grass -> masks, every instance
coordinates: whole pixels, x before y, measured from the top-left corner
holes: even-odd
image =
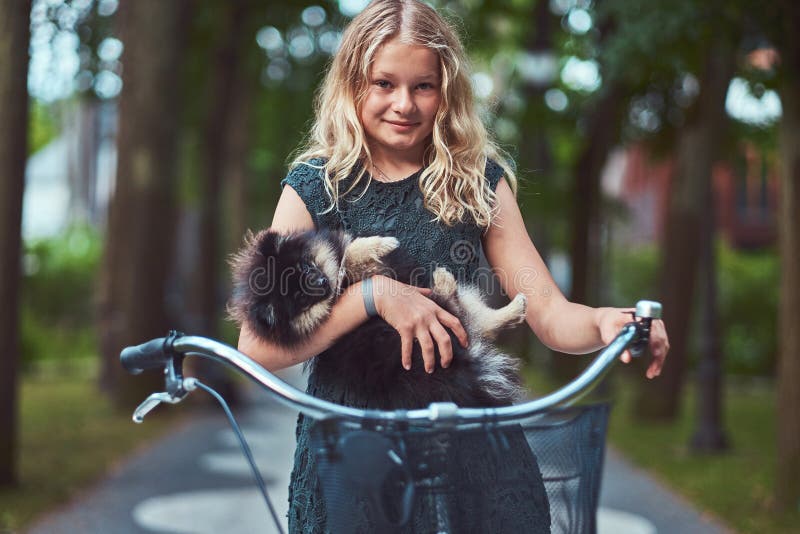
[[[0,490],[0,532],[14,532],[22,529],[41,513],[67,501],[78,492],[103,476],[123,457],[154,437],[164,432],[176,418],[162,415],[148,417],[147,425],[133,425],[129,413],[122,414],[115,411],[107,400],[97,392],[96,381],[86,370],[76,373],[60,373],[44,372],[33,376],[23,377],[20,394],[19,487]]]
[[[778,515],[773,509],[772,491],[776,466],[775,453],[775,396],[773,387],[763,384],[728,384],[726,388],[724,423],[731,449],[721,454],[693,454],[688,447],[693,431],[694,417],[694,388],[688,388],[683,400],[682,416],[674,423],[643,422],[633,418],[634,387],[630,381],[618,375],[614,385],[615,399],[609,427],[609,442],[626,457],[649,472],[668,487],[690,500],[699,510],[711,514],[736,531],[743,533],[795,533],[800,522],[800,510]],[[531,377],[531,382],[542,388],[542,378]]]

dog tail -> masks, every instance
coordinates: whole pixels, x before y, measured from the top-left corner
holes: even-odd
[[[500,350],[488,343],[476,341],[470,352],[477,355],[478,378],[483,390],[495,399],[501,402],[516,402],[525,398],[526,392],[520,377],[520,360]]]

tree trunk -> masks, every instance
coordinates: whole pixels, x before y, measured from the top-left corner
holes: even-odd
[[[184,37],[183,26],[188,19],[186,1],[139,0],[121,3],[118,19],[125,48],[123,88],[120,98],[119,150],[115,193],[111,203],[105,253],[99,316],[105,387],[119,408],[128,410],[155,389],[163,388],[162,375],[155,372],[132,378],[119,367],[118,358],[120,348],[165,335],[172,324],[166,308],[169,291],[167,280],[173,260],[173,243],[176,209],[176,173],[180,72]]]
[[[546,121],[544,98],[548,85],[542,85],[528,81],[524,87],[525,98],[527,105],[524,118],[521,122],[520,143],[521,150],[518,157],[518,178],[521,186],[518,190],[518,199],[521,209],[535,203],[536,197],[526,199],[526,175],[531,172],[546,178],[551,175],[552,165],[552,150],[544,125]],[[533,54],[554,53],[552,33],[553,16],[546,2],[537,2],[529,16],[535,27],[528,33],[525,48],[527,52]],[[497,340],[512,352],[527,361],[532,359],[532,341],[534,337],[530,329],[526,326],[501,333]],[[539,253],[546,259],[548,240],[545,226],[536,224],[535,219],[526,220],[526,226],[530,235],[535,238]],[[508,301],[501,297],[499,283],[495,282],[494,287],[484,289],[494,298],[492,304],[497,307]]]
[[[716,214],[712,180],[706,183],[704,195],[706,204],[708,208],[707,219],[701,230],[702,250],[700,279],[706,287],[701,297],[702,309],[700,340],[700,358],[697,371],[697,414],[695,418],[695,429],[690,442],[690,448],[696,452],[717,452],[727,449],[729,444],[723,425],[723,358],[718,315],[716,243]]]
[[[600,306],[601,266],[603,260],[601,238],[602,222],[601,215],[602,195],[600,187],[602,172],[610,152],[618,140],[616,133],[622,102],[622,89],[612,81],[588,115],[584,141],[573,171],[575,183],[570,197],[572,204],[570,254],[572,278],[570,297],[571,301],[592,306]],[[575,378],[588,363],[585,357],[563,356],[554,361],[554,375],[561,382]]]
[[[208,72],[208,83],[212,88],[204,127],[201,154],[203,161],[201,168],[201,188],[199,234],[199,255],[195,275],[195,283],[189,300],[194,309],[192,315],[197,318],[196,333],[212,337],[217,337],[217,324],[219,317],[218,298],[220,294],[219,266],[220,262],[221,189],[226,139],[231,127],[229,116],[232,92],[232,82],[238,70],[237,40],[239,40],[246,14],[241,3],[222,5],[219,15],[224,18],[215,52],[214,62]]]
[[[19,357],[19,301],[22,197],[24,189],[27,148],[28,98],[27,91],[28,54],[31,5],[29,1],[0,0],[0,124],[3,128],[0,138],[0,303],[0,336],[3,346],[0,356],[0,487],[16,484],[17,442],[17,380]]]
[[[733,53],[720,43],[709,46],[700,83],[700,93],[686,124],[680,132],[677,147],[677,168],[672,178],[661,266],[660,294],[664,310],[664,320],[669,333],[671,347],[669,356],[660,377],[642,384],[634,410],[638,417],[672,420],[678,414],[680,397],[683,387],[687,364],[691,313],[693,308],[701,248],[700,229],[707,220],[705,190],[712,177],[712,169],[720,150],[726,118],[724,104],[733,69]]]
[[[258,29],[257,15],[261,5],[251,0],[221,5],[210,4],[210,8],[217,8],[222,19],[218,41],[214,49],[215,60],[208,72],[208,83],[212,87],[205,120],[202,147],[201,190],[198,244],[199,248],[192,285],[187,300],[195,321],[192,332],[211,337],[219,337],[219,322],[225,309],[223,296],[227,293],[221,268],[227,253],[232,252],[223,232],[225,225],[222,216],[226,198],[222,195],[233,187],[240,205],[231,207],[229,214],[234,218],[231,224],[239,233],[235,245],[240,247],[244,228],[245,205],[243,195],[245,183],[244,168],[247,162],[249,97],[252,93],[251,84],[259,78],[258,70],[251,72],[246,69],[254,52],[259,53],[253,39]],[[234,383],[219,365],[205,360],[193,361],[195,371],[205,383],[224,393],[229,402],[236,398]],[[229,171],[234,171],[229,184],[226,176]]]
[[[800,81],[797,77],[800,55],[796,49],[794,54],[785,58],[788,78],[783,84],[780,91],[783,113],[779,131],[781,186],[779,221],[779,239],[781,272],[778,333],[779,355],[777,373],[777,449],[776,500],[778,507],[784,510],[797,510],[800,505],[800,389],[797,382],[800,377],[800,330],[797,325],[800,314]],[[793,19],[800,20],[800,12]]]
[[[570,297],[571,301],[592,306],[601,305],[602,267],[603,259],[601,237],[603,220],[601,212],[602,200],[601,183],[602,173],[610,152],[618,142],[618,133],[623,102],[624,92],[619,83],[613,80],[603,85],[602,93],[586,117],[586,129],[583,136],[584,142],[573,169],[574,183],[570,199],[572,203],[570,255],[572,275]],[[556,376],[562,381],[574,378],[587,363],[586,359],[572,356],[559,359],[554,367]],[[601,21],[599,28],[601,44],[614,32],[614,19],[608,18]]]
[[[250,175],[248,161],[249,151],[252,145],[252,135],[253,123],[252,110],[259,83],[260,57],[252,58],[254,54],[242,49],[242,53],[248,55],[242,63],[238,75],[232,82],[233,87],[230,109],[230,124],[235,126],[228,131],[224,161],[223,179],[224,217],[222,223],[226,233],[223,242],[224,251],[226,255],[234,252],[242,246],[244,234],[248,227],[247,217],[248,195],[248,179]]]

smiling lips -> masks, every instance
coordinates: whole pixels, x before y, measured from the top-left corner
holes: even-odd
[[[384,121],[393,127],[404,131],[410,129],[413,127],[418,125],[420,123],[408,122],[402,122],[392,121],[386,120],[388,121]]]

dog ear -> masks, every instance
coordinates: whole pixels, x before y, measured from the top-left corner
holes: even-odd
[[[252,241],[255,249],[263,255],[267,255],[278,254],[283,244],[295,234],[288,234],[272,229],[265,229],[256,234]]]

